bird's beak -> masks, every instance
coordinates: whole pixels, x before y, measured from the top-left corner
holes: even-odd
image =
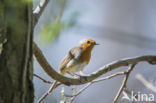
[[[101,45],[97,43],[96,43],[93,45]]]

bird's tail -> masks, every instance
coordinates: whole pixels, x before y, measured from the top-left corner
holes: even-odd
[[[50,93],[55,89],[58,82],[55,80],[52,84],[48,92],[49,93]]]

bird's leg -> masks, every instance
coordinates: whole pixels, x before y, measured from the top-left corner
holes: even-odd
[[[69,72],[67,72],[68,74],[74,77],[76,75]]]
[[[80,77],[81,75],[74,73],[75,76]]]
[[[88,76],[81,71],[79,73],[79,74],[74,73],[74,75],[76,75],[77,77]]]
[[[75,76],[78,77],[78,78],[81,82],[82,80],[86,80],[86,76],[89,76],[85,74],[81,71],[80,70],[79,74],[74,73]]]
[[[81,75],[74,73],[73,74],[69,72],[67,72],[67,73],[75,78],[80,78]]]
[[[84,77],[88,75],[83,75],[85,74],[81,71],[80,70],[80,74],[76,74],[76,73],[71,74],[70,72],[66,72],[75,78],[78,78],[80,81],[86,79],[86,78]]]
[[[74,73],[73,74],[69,72],[67,72],[67,73],[75,78],[78,77],[82,76],[81,75]]]
[[[79,74],[73,73],[74,74],[68,73],[75,78],[79,78],[77,79],[82,80],[83,78],[84,77]]]

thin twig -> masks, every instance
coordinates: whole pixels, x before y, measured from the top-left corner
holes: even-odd
[[[99,82],[105,80],[110,79],[116,76],[120,75],[124,75],[128,72],[119,72],[115,73],[109,76],[98,79],[91,81],[94,83],[95,82]]]
[[[52,84],[53,82],[43,79],[43,78],[36,74],[34,74],[32,75],[38,78],[44,82],[45,83]]]
[[[47,92],[46,92],[38,101],[37,103],[40,103],[51,93]]]
[[[136,77],[144,86],[153,92],[156,93],[156,87],[151,83],[146,80],[141,74],[137,74]]]
[[[44,79],[38,75],[37,74],[33,74],[33,75],[41,80],[46,83],[51,84],[54,82],[48,81]],[[49,92],[46,92],[38,101],[38,103],[41,103],[46,97],[47,96],[49,95]],[[61,83],[57,83],[55,87],[55,88],[59,86],[60,84],[61,86]]]
[[[76,87],[76,85],[74,89],[73,87],[73,94],[74,96],[70,98],[70,101],[69,99],[68,103],[72,103],[76,96],[75,94],[77,93]]]
[[[119,90],[115,98],[114,99],[113,103],[117,103],[117,101],[124,88],[126,88],[126,84],[129,76],[131,72],[135,66],[137,64],[132,64],[129,68],[123,80],[122,85],[121,85]]]
[[[76,97],[77,96],[80,94],[90,86],[94,83],[99,82],[105,80],[107,80],[119,75],[124,75],[127,73],[125,72],[118,72],[116,73],[115,73],[109,76],[98,79],[95,80],[89,83],[84,87],[74,94],[72,95],[65,94],[63,95],[67,97],[71,97],[71,98],[68,103],[72,103],[73,101]]]
[[[33,26],[35,27],[35,26],[38,22],[39,19],[43,12],[45,8],[49,2],[51,0],[40,0],[40,2],[36,8],[33,12],[34,18]]]
[[[41,103],[50,93],[50,91],[49,93],[50,88],[38,101],[37,103]],[[61,83],[57,83],[54,88],[56,88],[61,85]]]
[[[33,75],[41,80],[46,83],[51,84],[54,82],[48,81],[44,79],[38,75],[37,74],[33,74]],[[41,103],[42,99],[43,101],[45,97],[49,95],[49,92],[46,92],[38,101],[38,103]],[[55,88],[59,86],[60,84],[61,86],[61,83],[57,83],[56,87]]]

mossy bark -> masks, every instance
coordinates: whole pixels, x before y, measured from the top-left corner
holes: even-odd
[[[0,0],[0,80],[0,103],[33,103],[34,97],[34,91],[32,81],[33,74],[32,51],[33,30],[32,23],[32,2],[26,2],[29,0]]]

